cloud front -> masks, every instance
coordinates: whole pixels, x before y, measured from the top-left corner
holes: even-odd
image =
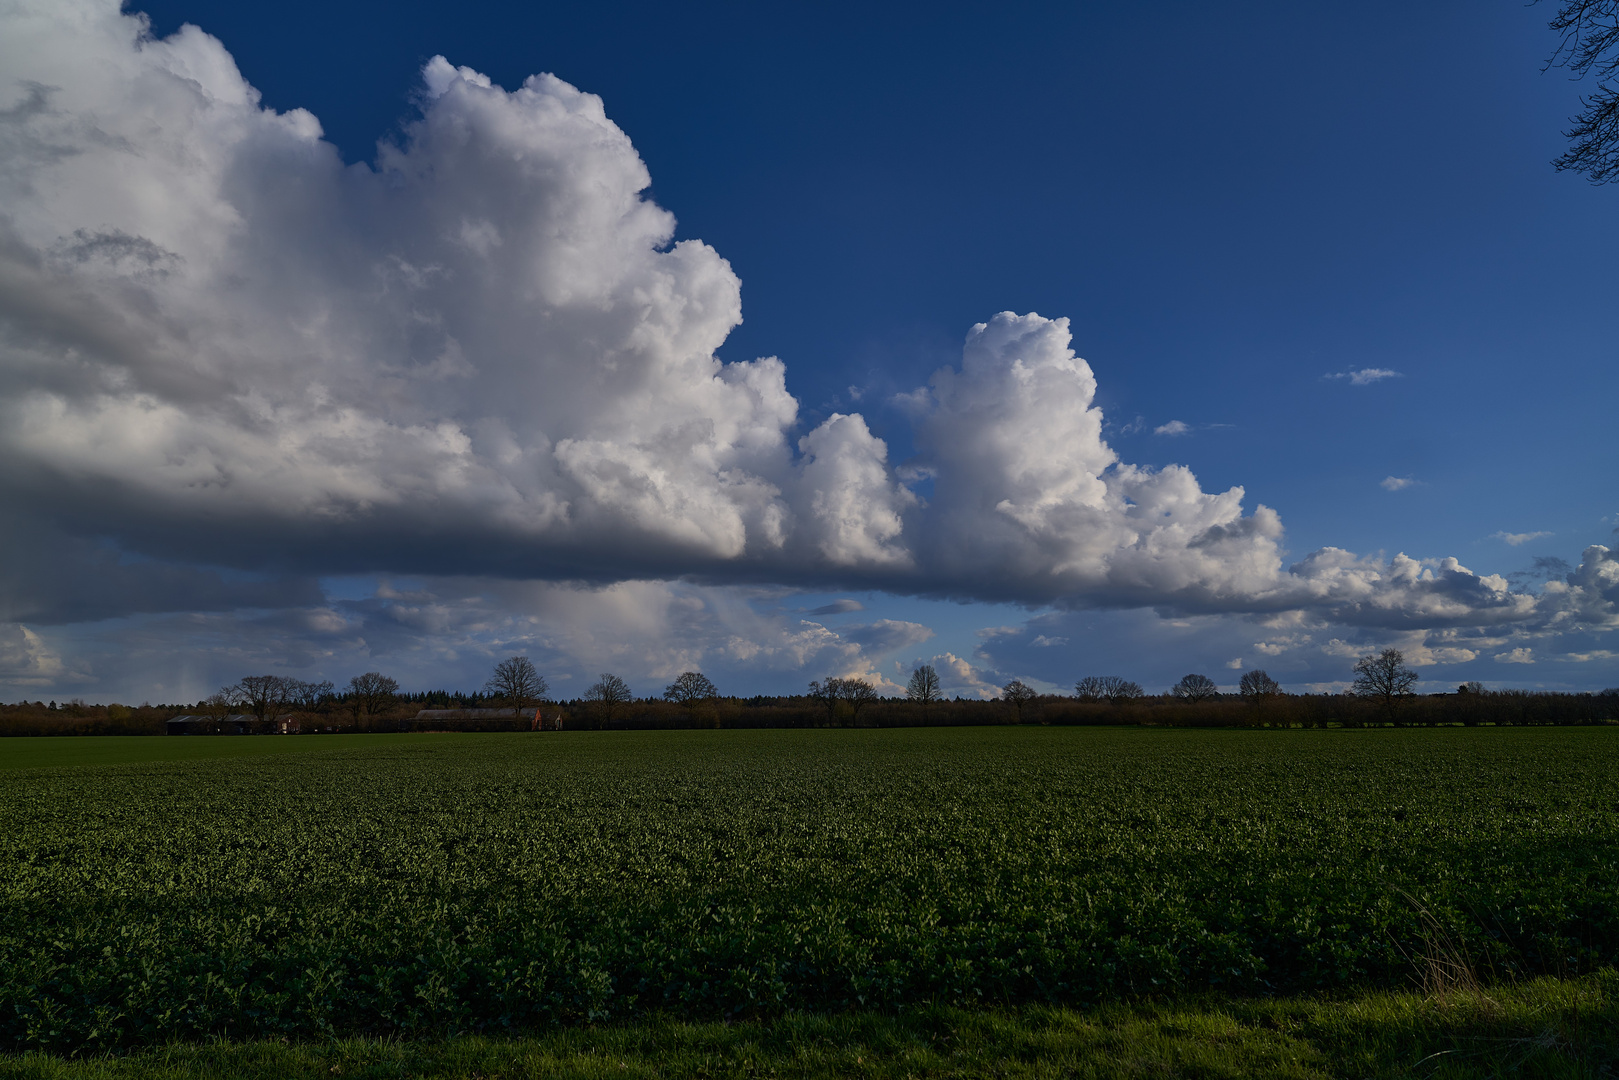
[[[174,611],[320,607],[317,575],[393,573],[595,585],[686,579],[710,585],[855,589],[1066,608],[1142,607],[1197,614],[1309,610],[1352,625],[1615,624],[1614,560],[1605,547],[1535,595],[1447,560],[1369,559],[1328,548],[1286,565],[1280,516],[1261,504],[1247,511],[1242,487],[1205,493],[1189,468],[1129,465],[1106,442],[1094,371],[1074,352],[1067,319],[1001,312],[969,330],[960,361],[901,399],[914,425],[915,459],[900,462],[857,412],[803,425],[782,359],[721,363],[716,352],[742,318],[740,279],[719,252],[697,239],[677,239],[675,217],[648,198],[648,169],[598,97],[543,74],[510,91],[439,56],[423,66],[415,119],[369,163],[345,164],[309,112],[268,110],[221,43],[192,25],[161,41],[114,0],[21,0],[0,19],[0,489],[16,511],[1,539],[15,555],[0,617],[14,626]],[[834,648],[853,664],[864,648],[913,646],[927,628],[880,619]],[[61,663],[19,629],[4,638],[3,663],[23,680]],[[824,647],[776,633],[782,657]],[[1396,374],[1369,368],[1350,375],[1357,385]]]

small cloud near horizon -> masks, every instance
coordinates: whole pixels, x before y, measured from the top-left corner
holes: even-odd
[[[1182,436],[1188,434],[1191,430],[1190,426],[1180,420],[1172,420],[1155,428],[1153,434],[1163,436]]]
[[[1325,374],[1323,378],[1329,380],[1337,380],[1348,379],[1352,385],[1360,386],[1367,385],[1386,379],[1403,377],[1402,373],[1389,369],[1369,367],[1357,370]]]

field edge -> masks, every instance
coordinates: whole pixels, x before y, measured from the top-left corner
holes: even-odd
[[[464,1035],[435,1040],[351,1038],[311,1044],[268,1041],[177,1044],[115,1056],[67,1058],[37,1052],[0,1056],[0,1077],[33,1080],[239,1080],[346,1077],[487,1080],[524,1077],[963,1077],[1250,1077],[1259,1078],[1544,1076],[1597,1077],[1619,1073],[1619,970],[1609,968],[1578,979],[1545,978],[1476,990],[1243,999],[1212,997],[1112,1005],[1086,1010],[1045,1007],[974,1010],[931,1006],[894,1013],[793,1014],[767,1022],[697,1023],[661,1018],[623,1025],[572,1028],[509,1038]]]

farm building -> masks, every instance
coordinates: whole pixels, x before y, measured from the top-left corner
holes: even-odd
[[[165,732],[170,735],[242,735],[265,734],[294,734],[300,731],[299,721],[291,715],[283,715],[271,720],[261,720],[252,714],[234,714],[222,716],[187,714],[168,719]]]

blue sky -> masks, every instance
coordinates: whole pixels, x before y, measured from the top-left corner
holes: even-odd
[[[779,357],[798,411],[781,429],[792,461],[830,416],[857,414],[886,451],[891,513],[906,526],[862,556],[827,539],[780,554],[635,540],[634,532],[557,540],[537,532],[479,537],[494,504],[466,496],[363,527],[269,483],[203,504],[48,433],[10,447],[5,487],[39,527],[14,536],[0,695],[175,700],[260,667],[337,679],[379,666],[411,686],[474,686],[505,651],[530,651],[564,688],[611,664],[649,691],[680,665],[701,665],[734,692],[788,691],[824,674],[901,674],[919,659],[950,666],[956,692],[979,694],[1015,675],[1057,689],[1101,667],[1157,687],[1196,669],[1230,684],[1246,666],[1265,666],[1292,688],[1334,688],[1359,652],[1392,642],[1420,657],[1428,690],[1475,678],[1493,684],[1595,689],[1619,682],[1603,566],[1581,562],[1589,545],[1615,546],[1619,499],[1609,462],[1616,361],[1611,319],[1619,194],[1551,169],[1580,87],[1540,67],[1553,46],[1544,5],[1114,5],[844,6],[289,3],[263,6],[169,0],[137,6],[161,40],[191,22],[216,39],[270,111],[308,110],[346,165],[386,173],[376,141],[411,147],[413,122],[453,98],[424,91],[423,66],[438,55],[510,92],[541,71],[598,98],[651,177],[644,196],[675,216],[672,240],[703,240],[739,278],[741,323],[721,334],[721,361]],[[1093,371],[1101,438],[1123,464],[1189,467],[1202,494],[1242,487],[1245,519],[1261,504],[1280,514],[1279,572],[1324,547],[1382,560],[1375,619],[1315,577],[1311,601],[1278,601],[1275,581],[1181,579],[1149,587],[1103,576],[998,576],[965,508],[932,486],[974,472],[942,443],[981,414],[907,396],[962,360],[968,330],[1003,311],[1067,319],[1072,349]],[[90,265],[89,244],[147,240],[175,257],[167,284],[138,284],[128,264],[168,275],[167,255],[123,256],[119,289],[150,288],[170,327],[206,306],[168,290],[204,260],[177,240],[203,227],[114,207],[119,166],[80,154],[86,174],[70,182],[42,155],[28,190],[83,191],[78,201],[17,194],[19,242]],[[233,143],[208,196],[287,238],[274,257],[335,266],[309,206],[281,208],[231,187],[244,160],[277,177],[274,153]],[[61,87],[81,116],[104,116],[119,92],[49,58],[76,45],[63,27],[36,28],[42,47],[0,58],[0,108],[22,102],[25,82]],[[1391,557],[1454,558],[1478,581],[1499,574],[1533,604],[1491,600],[1473,616],[1396,596]],[[14,399],[47,416],[53,375],[87,346],[13,327],[4,341]],[[401,423],[418,445],[451,418],[474,444],[495,406],[470,404],[430,419],[431,393]],[[399,344],[358,316],[343,339],[379,365]],[[229,376],[237,398],[292,406],[284,388],[254,385],[262,366]],[[234,136],[175,111],[201,161]],[[571,392],[555,380],[511,384],[542,413]],[[501,193],[469,182],[431,197],[488,209]],[[161,61],[228,97],[196,69],[205,49],[188,45]],[[350,245],[380,258],[400,234],[356,226]],[[390,493],[419,483],[347,457]],[[240,316],[246,323],[310,303],[291,294]],[[1541,590],[1584,570],[1572,608]],[[143,75],[100,5],[106,46]],[[336,197],[322,211],[349,225],[369,211]],[[596,151],[539,133],[563,163]],[[915,554],[915,571],[898,572],[883,543]],[[292,487],[338,483],[286,466]],[[463,333],[474,381],[490,370]],[[1057,453],[1075,434],[1039,427]],[[781,498],[799,522],[812,512],[790,492]],[[930,555],[928,536],[966,536]],[[845,597],[861,609],[811,615]],[[373,400],[355,376],[353,410]]]

